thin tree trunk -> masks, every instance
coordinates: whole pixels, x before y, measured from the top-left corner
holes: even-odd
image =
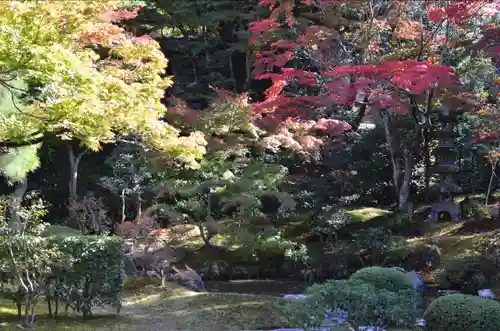
[[[137,194],[137,213],[136,220],[139,221],[141,219],[142,215],[142,203],[141,194],[139,191]]]
[[[126,212],[125,195],[125,190],[124,188],[121,192],[121,212],[122,214],[121,219],[121,223],[123,223],[125,221],[126,217]]]
[[[27,297],[25,303],[25,308],[24,325],[25,327],[29,327],[30,325],[30,304],[29,293],[26,294]]]
[[[431,163],[429,149],[430,149],[429,142],[429,130],[428,126],[425,126],[423,133],[424,143],[423,149],[424,165],[424,201],[426,204],[429,200],[430,190],[430,171]]]
[[[404,173],[400,184],[398,200],[399,206],[399,211],[404,211],[411,214],[413,209],[409,201],[410,195],[410,189],[412,169],[413,168],[412,155],[410,151],[404,151]]]
[[[498,160],[493,160],[491,166],[491,174],[487,191],[485,197],[485,205],[488,205],[489,203],[489,197],[490,197],[494,179],[495,176],[496,178],[496,167],[498,163]]]
[[[11,195],[10,208],[10,219],[11,225],[17,229],[18,231],[22,231],[21,226],[21,216],[20,214],[22,201],[27,189],[27,181],[26,179],[18,183],[14,191]]]
[[[69,192],[69,200],[76,201],[77,197],[77,186],[78,174],[79,164],[83,156],[86,154],[87,150],[85,150],[77,154],[75,152],[72,146],[69,143],[67,146],[69,158],[70,165],[70,169]]]
[[[406,150],[401,153],[399,147],[394,140],[394,137],[391,128],[390,114],[382,115],[386,139],[391,160],[393,176],[393,185],[398,198],[398,207],[399,211],[410,213],[412,212],[412,207],[409,201],[410,199],[410,188],[413,163],[412,155],[411,151]],[[402,157],[397,155],[402,154]]]
[[[245,67],[245,71],[246,75],[244,85],[244,90],[248,90],[250,88],[251,76],[251,68],[252,70],[251,63],[252,63],[251,58],[251,50],[247,50],[246,55]]]
[[[401,159],[397,155],[397,147],[394,141],[394,138],[391,129],[391,125],[390,116],[390,114],[382,115],[386,140],[388,147],[391,160],[393,180],[393,185],[399,200],[400,192],[400,182],[402,175],[401,163]]]

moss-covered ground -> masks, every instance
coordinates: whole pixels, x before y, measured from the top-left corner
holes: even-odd
[[[37,330],[52,331],[72,330],[115,331],[172,331],[176,330],[203,331],[269,329],[287,326],[287,320],[284,316],[282,309],[285,301],[277,297],[231,293],[200,293],[192,292],[174,284],[169,284],[168,288],[162,288],[156,284],[147,285],[140,282],[136,284],[127,284],[125,303],[118,317],[113,310],[101,309],[96,309],[93,318],[85,321],[79,316],[75,315],[63,316],[56,320],[48,318],[46,305],[42,304],[38,307]],[[13,303],[0,300],[0,329],[5,331],[18,330],[17,311]]]

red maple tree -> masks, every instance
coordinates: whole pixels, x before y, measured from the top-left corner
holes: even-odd
[[[269,15],[250,23],[249,30],[251,34],[249,41],[254,47],[255,62],[254,69],[254,78],[271,80],[271,85],[265,92],[264,100],[253,104],[254,116],[262,125],[275,127],[278,135],[284,137],[297,134],[290,127],[326,128],[321,123],[328,123],[327,137],[339,139],[343,132],[356,129],[366,112],[389,109],[398,114],[411,114],[416,117],[429,109],[433,96],[440,96],[441,101],[447,99],[455,106],[462,106],[473,96],[460,89],[459,78],[452,66],[443,64],[442,49],[464,46],[471,50],[484,49],[497,58],[499,28],[492,26],[487,26],[480,41],[473,41],[464,37],[472,17],[484,19],[498,13],[498,5],[491,1],[483,0],[456,0],[439,7],[437,1],[414,2],[397,0],[388,5],[384,2],[368,0],[261,0],[260,5],[268,7]],[[347,123],[332,114],[326,119],[319,119],[313,109],[331,109],[339,106],[358,110],[359,115],[355,122]],[[323,139],[317,139],[316,143],[321,143]],[[454,36],[449,33],[453,28]]]

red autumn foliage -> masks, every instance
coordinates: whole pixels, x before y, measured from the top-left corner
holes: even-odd
[[[492,15],[498,11],[498,5],[486,0],[458,0],[441,7],[435,6],[439,2],[429,1],[424,4],[429,19],[435,26],[425,27],[417,20],[412,20],[403,12],[410,2],[404,1],[395,1],[386,16],[375,15],[369,24],[370,31],[366,34],[367,38],[345,33],[339,27],[339,18],[333,15],[337,23],[328,23],[327,16],[339,6],[345,5],[357,8],[364,4],[361,0],[261,0],[260,4],[269,8],[271,14],[250,24],[250,44],[256,44],[254,78],[271,80],[271,85],[265,92],[265,101],[254,103],[253,108],[256,119],[266,126],[275,126],[281,143],[294,135],[285,129],[290,121],[297,123],[317,121],[313,109],[336,106],[351,107],[361,98],[370,111],[389,109],[401,114],[407,114],[411,107],[411,100],[418,100],[430,90],[442,90],[460,84],[453,68],[439,63],[439,46],[453,47],[458,41],[441,34],[443,23],[459,28],[468,24],[471,16]],[[392,40],[408,40],[416,43],[420,48],[414,56],[380,60],[372,54],[380,54],[384,46],[377,39],[380,31],[389,31],[393,27]],[[340,41],[355,42],[359,48],[365,49],[363,54],[370,53],[366,58],[350,65],[339,65],[336,50]],[[298,6],[311,6],[310,16],[319,11],[324,24],[313,23],[300,30],[300,24],[296,26],[293,14]],[[351,126],[337,119],[329,125],[330,138],[338,137],[346,130],[350,130]],[[298,31],[299,37],[291,40],[276,40],[281,28]],[[296,59],[297,54],[305,52],[315,61],[313,66],[296,65],[304,62],[304,58]],[[297,85],[299,90],[316,89],[313,93],[297,93]],[[495,35],[490,31],[485,34]]]
[[[130,20],[136,18],[139,14],[140,10],[141,11],[142,7],[139,6],[130,11],[128,10],[121,10],[111,11],[109,12],[104,15],[110,22],[117,22],[125,20]]]

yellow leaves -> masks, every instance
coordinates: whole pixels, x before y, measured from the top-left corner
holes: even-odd
[[[56,0],[50,1],[12,1],[12,6],[0,11],[0,80],[8,80],[1,73],[8,71],[17,75],[20,79],[41,85],[42,99],[26,107],[26,111],[4,119],[0,125],[0,140],[18,140],[28,139],[28,135],[50,132],[58,134],[60,139],[78,139],[90,149],[98,150],[101,144],[111,142],[119,136],[133,133],[139,135],[154,149],[182,159],[191,164],[204,153],[204,141],[198,133],[188,137],[179,137],[179,131],[161,120],[166,110],[161,102],[165,89],[172,85],[172,77],[162,77],[168,64],[158,43],[150,38],[137,38],[127,34],[121,28],[103,20],[103,13],[116,8],[118,1],[82,1]],[[94,50],[99,47],[99,54]]]

